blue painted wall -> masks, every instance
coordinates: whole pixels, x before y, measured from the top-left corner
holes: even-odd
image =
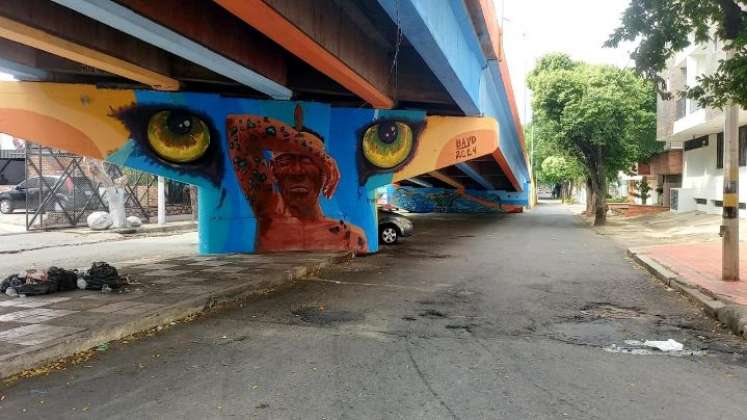
[[[443,213],[489,213],[504,212],[497,205],[512,205],[523,206],[526,200],[527,193],[521,192],[516,192],[476,190],[466,190],[462,192],[453,189],[435,188],[422,188],[398,186],[388,186],[383,193],[382,201],[395,207],[418,213],[438,212]],[[492,203],[495,205],[487,206],[480,202],[484,200]],[[478,199],[471,201],[470,197]]]
[[[302,111],[304,129],[312,132],[322,140],[324,150],[334,160],[341,176],[334,194],[328,198],[321,195],[319,204],[325,219],[338,221],[361,231],[367,242],[367,252],[378,251],[378,231],[374,200],[373,188],[391,182],[393,172],[384,172],[371,177],[361,185],[358,146],[362,128],[380,120],[402,120],[410,122],[423,122],[426,116],[422,111],[392,111],[356,108],[336,108],[320,103],[280,101],[265,101],[223,97],[211,94],[157,92],[153,91],[136,91],[137,102],[129,112],[145,109],[180,109],[204,119],[215,131],[219,164],[204,168],[197,166],[185,169],[180,165],[170,164],[154,156],[147,144],[134,133],[133,138],[123,147],[108,157],[110,161],[196,185],[199,189],[199,232],[201,253],[253,252],[257,250],[258,220],[238,178],[228,145],[231,136],[226,132],[229,115],[265,117],[278,121],[288,127],[294,127],[297,107]],[[218,173],[210,173],[209,168],[218,169]]]

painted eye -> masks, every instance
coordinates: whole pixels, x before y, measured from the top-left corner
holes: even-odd
[[[410,157],[414,147],[414,138],[412,128],[407,124],[397,121],[383,121],[367,128],[362,137],[361,143],[361,147],[364,158],[370,163],[376,167],[382,169],[391,169],[403,163]]]
[[[147,139],[150,146],[158,156],[167,161],[177,163],[187,163],[196,161],[204,155],[210,145],[210,130],[204,121],[188,112],[177,110],[166,110],[155,113],[150,117],[147,128]]]

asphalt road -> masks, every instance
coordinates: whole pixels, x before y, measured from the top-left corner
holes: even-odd
[[[720,329],[675,291],[669,291],[633,266],[615,244],[590,230],[564,208],[545,205],[526,214],[503,216],[432,216],[416,218],[417,236],[374,256],[357,259],[285,291],[165,330],[158,335],[127,344],[116,344],[86,363],[51,375],[25,380],[1,389],[0,416],[7,418],[144,418],[187,419],[222,418],[315,419],[558,419],[747,419],[747,374],[744,343]],[[685,351],[676,354],[649,350],[625,340],[671,340],[685,344]]]

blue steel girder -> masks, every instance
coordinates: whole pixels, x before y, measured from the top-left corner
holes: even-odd
[[[400,26],[404,34],[435,75],[439,79],[455,102],[466,115],[480,115],[479,99],[480,81],[485,63],[478,39],[469,33],[472,29],[468,13],[461,0],[434,1],[430,0],[378,0],[380,4],[394,22]]]
[[[455,166],[469,177],[480,185],[487,190],[494,190],[495,188],[492,183],[485,178],[475,169],[467,162],[462,162],[455,165]]]
[[[10,60],[2,58],[0,58],[0,72],[6,73],[11,75],[18,79],[25,80],[43,80],[49,77],[48,76],[47,72],[33,67]]]

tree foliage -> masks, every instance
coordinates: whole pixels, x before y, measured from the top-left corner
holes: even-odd
[[[583,170],[574,158],[560,155],[551,155],[542,160],[540,167],[540,174],[539,179],[544,182],[552,184],[567,182],[575,182],[583,178]]]
[[[669,98],[672,94],[665,91],[666,83],[661,74],[674,54],[695,43],[704,43],[716,41],[734,56],[720,61],[715,73],[698,76],[698,86],[691,87],[682,93],[695,100],[702,106],[722,107],[730,100],[747,109],[747,13],[741,7],[747,7],[747,0],[632,0],[624,13],[620,27],[613,32],[605,46],[616,47],[627,41],[638,41],[638,45],[631,55],[635,61],[637,71],[646,78],[653,81],[664,98]]]
[[[553,147],[560,155],[572,158],[580,163],[597,199],[595,203],[596,223],[605,223],[607,179],[615,178],[619,171],[628,171],[636,161],[648,159],[653,153],[661,150],[661,146],[655,139],[656,120],[655,115],[655,93],[652,84],[638,77],[633,71],[607,66],[591,65],[574,61],[564,54],[550,54],[541,58],[528,77],[528,85],[533,92],[534,134]]]

